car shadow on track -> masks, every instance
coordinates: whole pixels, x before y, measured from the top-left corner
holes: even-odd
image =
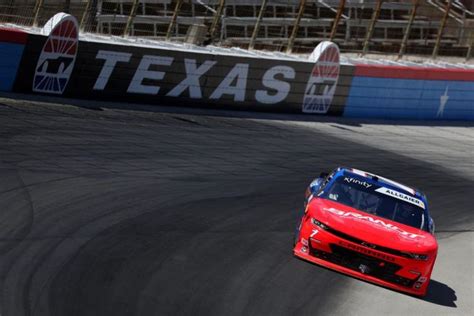
[[[445,284],[438,281],[431,279],[428,290],[427,295],[421,299],[428,302],[444,306],[456,308],[458,306],[454,303],[457,301],[457,298],[455,290]]]
[[[427,294],[423,297],[408,294],[404,292],[389,288],[361,279],[331,269],[305,260],[298,257],[294,257],[303,262],[311,264],[315,266],[356,280],[370,284],[377,287],[392,291],[405,295],[409,296],[428,302],[439,305],[448,307],[457,308],[456,302],[457,298],[455,290],[445,284],[435,280],[431,279],[430,282]]]

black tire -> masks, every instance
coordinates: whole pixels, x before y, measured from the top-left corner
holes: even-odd
[[[297,245],[296,244],[299,238],[300,232],[300,230],[301,224],[299,223],[296,228],[294,235],[294,238],[293,247]]]

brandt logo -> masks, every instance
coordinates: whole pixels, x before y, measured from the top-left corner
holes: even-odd
[[[397,231],[401,236],[406,237],[411,239],[418,238],[424,238],[424,236],[409,232],[405,231],[399,227],[378,219],[374,219],[374,218],[370,216],[366,216],[358,213],[352,212],[347,212],[333,208],[324,208],[324,210],[336,215],[347,218],[351,218],[358,219],[372,223],[380,226],[390,230]]]
[[[313,113],[326,114],[330,107],[334,96],[339,76],[340,69],[339,50],[336,44],[328,41],[324,41],[318,45],[310,56],[310,60],[316,61],[307,84],[302,107],[302,111],[305,113]]]
[[[78,25],[76,20],[73,16],[63,13],[58,13],[47,22],[43,28],[42,33],[48,33],[48,37],[41,52],[35,71],[32,90],[35,92],[58,94],[63,94],[73,70],[78,48]]]

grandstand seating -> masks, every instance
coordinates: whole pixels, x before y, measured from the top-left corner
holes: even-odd
[[[413,5],[413,0],[385,0],[382,4],[380,15],[375,25],[374,33],[370,41],[371,50],[386,52],[395,52],[399,49]],[[226,0],[218,39],[225,45],[245,46],[249,43],[261,5],[262,0]],[[329,37],[340,0],[307,0],[304,14],[299,25],[295,45],[301,50],[313,48],[317,43]],[[271,45],[278,48],[286,45],[298,12],[299,0],[269,0],[262,19],[256,42],[259,46]],[[356,51],[361,49],[368,30],[377,0],[347,0],[334,40],[343,49]],[[446,0],[422,0],[408,38],[407,49],[409,53],[430,53],[435,43],[446,5]],[[166,0],[142,0],[140,4],[130,32],[132,36],[143,36],[153,38],[161,38],[165,35],[172,16],[176,1]],[[459,47],[466,50],[472,33],[472,28],[467,35],[464,25],[472,25],[473,13],[466,8],[460,0],[454,0],[441,43],[441,50]],[[219,0],[187,0],[181,8],[172,35],[176,38],[183,38],[191,24],[211,24],[214,17],[214,10],[218,4]],[[101,33],[121,35],[132,5],[132,0],[98,0],[97,31]]]

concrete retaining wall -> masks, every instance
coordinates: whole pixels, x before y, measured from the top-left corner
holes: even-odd
[[[116,44],[65,37],[68,46],[61,51],[55,51],[53,46],[60,47],[54,37],[27,33],[11,29],[0,29],[0,90],[28,93],[52,94],[75,98],[178,105],[261,111],[302,113],[309,99],[319,102],[313,113],[363,118],[474,120],[474,70],[415,67],[403,67],[364,65],[334,65],[334,60],[320,63],[310,60],[241,55],[231,51],[228,55],[206,51],[196,52],[183,47],[173,48],[157,48],[128,44]]]

